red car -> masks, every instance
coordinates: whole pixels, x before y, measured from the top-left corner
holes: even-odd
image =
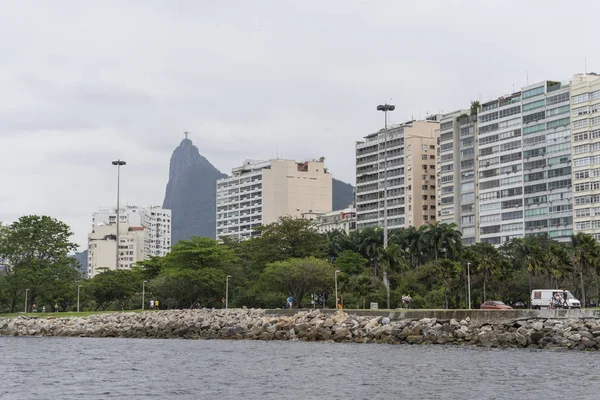
[[[480,308],[483,309],[508,310],[513,308],[512,307],[507,305],[500,301],[487,301],[482,304]]]

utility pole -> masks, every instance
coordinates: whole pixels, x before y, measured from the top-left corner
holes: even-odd
[[[117,195],[116,226],[116,259],[115,270],[119,270],[120,265],[119,248],[119,242],[120,208],[120,166],[126,165],[126,161],[118,160],[116,161],[112,161],[112,165],[117,166],[118,173],[117,186]]]
[[[387,209],[388,205],[387,196],[388,161],[387,160],[388,155],[387,148],[388,126],[388,111],[395,111],[395,105],[390,105],[386,104],[377,106],[377,111],[383,111],[385,116],[384,141],[384,203],[383,226],[384,231],[383,246],[385,252],[388,246],[388,232]],[[389,283],[387,275],[387,271],[384,271],[383,276],[384,283],[386,287],[386,291],[387,309],[390,309],[390,292]]]

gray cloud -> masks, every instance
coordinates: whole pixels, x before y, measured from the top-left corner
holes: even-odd
[[[225,173],[247,158],[268,158],[277,155],[299,159],[323,156],[336,178],[354,182],[354,142],[383,126],[383,116],[375,111],[375,105],[387,101],[397,105],[390,117],[393,123],[468,106],[470,101],[500,95],[542,79],[565,79],[583,70],[585,57],[589,70],[600,69],[600,56],[595,52],[596,20],[600,5],[592,0],[578,3],[579,7],[557,0],[536,1],[491,0],[479,5],[457,0],[427,0],[395,2],[339,1],[202,2],[194,1],[97,2],[68,0],[60,2],[24,0],[4,3],[0,10],[0,36],[9,40],[0,41],[0,151],[0,220],[10,222],[22,214],[47,213],[72,225],[78,243],[84,244],[93,210],[114,203],[116,172],[109,162],[117,157],[127,160],[122,183],[123,200],[133,204],[161,204],[164,195],[170,155],[188,129],[201,153]]]

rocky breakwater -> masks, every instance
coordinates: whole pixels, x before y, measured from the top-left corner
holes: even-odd
[[[302,311],[286,316],[269,315],[266,310],[189,310],[131,313],[98,314],[86,317],[32,317],[28,316],[0,319],[0,335],[23,336],[158,338],[282,340],[406,344],[439,344],[474,345],[488,347],[510,347],[582,349],[596,350],[600,348],[600,318],[536,318],[471,320],[467,317],[463,320],[430,318],[397,320],[384,316],[359,316],[340,311],[328,315],[317,310]]]

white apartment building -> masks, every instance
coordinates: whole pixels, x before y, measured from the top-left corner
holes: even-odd
[[[216,208],[217,223],[216,237],[232,237],[240,239],[247,239],[261,234],[255,229],[263,224],[273,223],[283,216],[301,217],[305,213],[323,213],[331,211],[332,203],[332,177],[325,167],[323,159],[304,162],[277,159],[268,161],[246,160],[242,166],[232,170],[232,176],[217,181]]]
[[[469,245],[479,241],[479,209],[476,197],[476,192],[478,185],[478,166],[477,162],[478,144],[475,139],[477,127],[477,116],[468,116],[469,110],[460,110],[447,114],[442,117],[440,123],[438,154],[438,191],[439,223],[455,223],[462,233],[463,244]]]
[[[410,121],[402,124],[389,126],[387,132],[383,129],[365,137],[365,141],[356,142],[356,196],[357,230],[372,227],[382,227],[384,223],[385,178],[387,169],[387,216],[389,229],[400,228],[407,226],[420,226],[437,220],[436,184],[437,132],[439,128],[438,116],[433,116],[424,121]],[[385,162],[387,151],[387,168]]]
[[[116,267],[116,251],[115,247],[116,239],[116,224],[96,226],[94,230],[88,235],[88,277],[92,278],[98,274],[107,270],[126,269],[130,269],[134,263],[145,258],[145,247],[146,233],[144,227],[132,227],[126,223],[122,223],[119,227],[119,268]]]
[[[356,207],[350,206],[344,209],[332,211],[331,212],[318,214],[314,213],[307,213],[303,214],[303,218],[314,220],[316,230],[322,234],[335,231],[340,231],[348,234],[352,231],[356,230]]]
[[[151,256],[165,256],[171,249],[171,211],[157,206],[144,207],[130,206],[120,207],[119,213],[120,225],[119,224],[120,254],[119,269],[129,269],[135,262],[143,260]],[[117,211],[115,207],[102,207],[92,217],[92,230],[88,237],[88,276],[92,277],[99,273],[105,268],[111,270],[116,269],[116,251],[115,247]]]
[[[574,231],[591,234],[600,241],[600,76],[593,74],[575,75],[572,83],[571,94],[572,139],[574,210]]]
[[[440,133],[440,221],[457,223],[462,229],[466,245],[479,241],[499,245],[513,238],[546,233],[552,238],[559,241],[569,241],[573,231],[572,142],[572,137],[577,138],[576,130],[571,136],[570,97],[576,100],[570,81],[544,81],[524,87],[521,91],[483,103],[478,111],[476,121],[468,121],[473,117],[452,119],[459,111],[449,115],[443,119]],[[465,149],[472,144],[475,151],[474,184],[465,185],[465,164],[472,152],[465,153]],[[588,140],[585,132],[590,131],[585,123],[574,122],[574,127],[583,133],[582,141]],[[594,89],[583,83],[580,92],[592,93]],[[471,131],[475,136],[465,144],[463,137]],[[465,211],[469,211],[473,200],[474,215],[464,215]],[[587,147],[576,150],[573,146],[573,152],[584,153]],[[581,200],[582,205],[592,197],[586,197]],[[472,129],[465,129],[468,123],[472,123]],[[586,186],[575,188],[584,192]],[[584,173],[575,175],[586,179]],[[465,224],[475,222],[472,228]],[[456,135],[460,131],[460,144]],[[453,170],[460,167],[460,174]]]

